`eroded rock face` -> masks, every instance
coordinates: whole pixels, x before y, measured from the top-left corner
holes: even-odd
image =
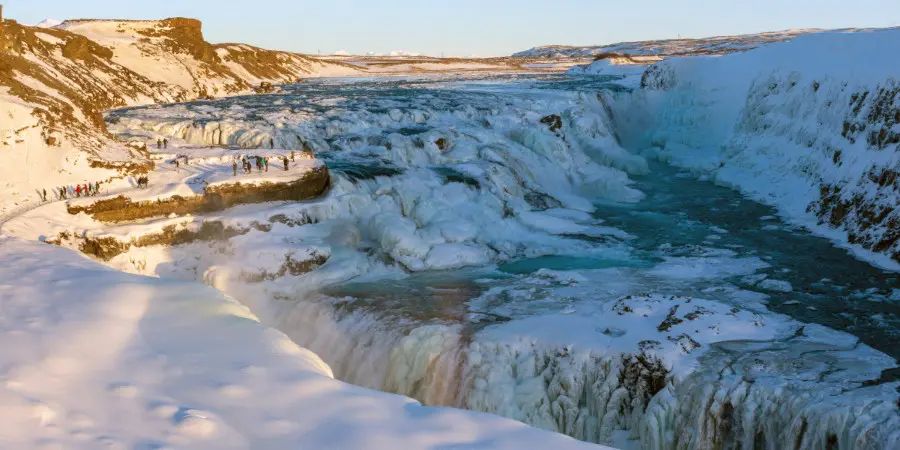
[[[673,88],[676,83],[675,75],[671,69],[665,64],[654,64],[645,71],[642,76],[640,85],[641,89],[664,91]]]
[[[842,145],[862,147],[872,154],[873,163],[866,172],[857,175],[855,182],[846,184],[824,183],[820,186],[820,198],[809,206],[809,211],[814,212],[822,223],[847,230],[848,241],[878,253],[884,253],[900,263],[900,212],[897,208],[897,200],[900,196],[900,186],[898,179],[900,168],[900,134],[897,130],[900,119],[900,84],[895,80],[889,80],[873,89],[849,94],[849,110],[846,115],[840,134],[845,141]],[[832,162],[837,169],[844,165],[844,151],[839,147],[833,150]]]
[[[225,225],[220,221],[205,221],[195,228],[172,225],[164,227],[160,232],[149,233],[129,241],[122,241],[112,236],[93,237],[70,232],[62,232],[54,239],[48,240],[49,244],[75,246],[83,253],[104,261],[108,261],[128,251],[133,247],[146,247],[155,245],[170,246],[181,245],[201,241],[223,241],[249,232],[251,228],[237,228]]]
[[[550,131],[555,132],[561,129],[563,125],[562,119],[559,115],[555,114],[551,114],[542,118],[540,121],[543,124],[547,125]]]
[[[328,188],[330,179],[328,170],[325,166],[321,166],[304,175],[301,179],[291,182],[267,182],[256,184],[231,183],[208,187],[203,195],[190,197],[174,196],[163,200],[135,201],[123,196],[98,201],[88,206],[67,206],[69,214],[85,213],[100,221],[109,223],[124,222],[172,215],[199,214],[224,210],[235,205],[276,201],[297,201],[310,199],[322,195]]]
[[[221,61],[214,48],[210,43],[206,42],[202,33],[202,24],[199,20],[179,17],[166,19],[159,22],[157,26],[149,29],[141,30],[141,34],[151,37],[161,37],[166,48],[173,53],[183,53],[191,55],[198,60],[211,64],[217,64]]]
[[[242,272],[240,276],[241,280],[252,283],[257,283],[265,281],[271,281],[288,275],[297,276],[310,272],[316,269],[327,262],[329,256],[317,252],[313,252],[309,254],[299,255],[290,253],[285,255],[285,262],[276,270],[271,272],[267,271],[255,272]]]

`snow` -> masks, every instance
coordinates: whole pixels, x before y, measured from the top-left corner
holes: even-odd
[[[244,306],[201,284],[130,275],[108,269],[66,250],[3,236],[0,240],[0,335],[2,376],[0,445],[6,448],[133,448],[137,447],[202,448],[430,448],[450,446],[457,448],[598,448],[591,445],[492,416],[456,410],[424,407],[408,398],[370,391],[333,380],[329,367],[313,353],[297,346],[282,334],[262,326]]]
[[[809,70],[826,92],[847,81],[880,84],[896,63],[883,62],[878,70],[841,68],[820,61],[833,47],[868,58],[876,51],[895,51],[891,31],[834,35],[823,33],[733,56],[667,60],[651,69],[651,88],[618,94],[534,88],[531,84],[470,80],[323,80],[285,87],[280,94],[110,112],[110,130],[123,139],[148,145],[155,164],[149,189],[135,190],[133,177],[108,182],[102,196],[69,201],[78,206],[121,194],[138,201],[201,193],[204,185],[292,180],[323,163],[302,157],[285,173],[276,158],[307,147],[330,163],[333,176],[330,192],[317,200],[246,205],[211,214],[176,216],[112,225],[68,213],[63,202],[15,205],[1,220],[0,256],[0,347],[12,349],[0,356],[0,420],[0,446],[31,448],[38,444],[61,447],[309,448],[594,448],[498,417],[421,405],[408,398],[366,390],[333,379],[413,397],[425,403],[493,413],[584,440],[647,448],[767,447],[823,448],[834,434],[843,448],[893,448],[900,442],[896,382],[879,379],[897,362],[851,335],[771,312],[765,302],[795,288],[753,251],[717,249],[715,242],[736,231],[710,226],[701,245],[675,247],[666,243],[650,254],[630,245],[637,237],[596,217],[598,201],[627,205],[644,199],[629,177],[650,171],[645,155],[661,157],[776,204],[788,218],[813,188],[797,173],[826,178],[831,172],[815,172],[828,157],[797,170],[782,148],[795,152],[806,130],[779,141],[748,116],[746,93],[761,95],[772,70],[782,88]],[[64,246],[77,250],[85,239],[106,237],[131,246],[101,266],[68,250],[19,239],[48,240],[68,234]],[[198,230],[214,222],[241,232],[229,239],[140,246],[139,239],[168,230]],[[780,92],[762,111],[779,117],[821,106],[803,95]],[[859,177],[867,160],[891,168],[896,152],[877,158],[858,146],[845,149],[845,171]],[[231,162],[243,155],[270,155],[270,172],[232,175]],[[111,45],[131,46],[130,32],[119,42],[107,25],[77,22],[68,25]],[[642,68],[609,63],[590,69],[636,87]],[[559,257],[565,270],[538,269],[540,257]],[[407,71],[433,64],[397,61],[395,69]],[[772,167],[788,167],[776,177],[750,178],[757,175]],[[558,114],[563,126],[554,131],[541,119]],[[25,180],[5,186],[19,200]],[[169,137],[170,149],[154,149],[156,137]],[[504,272],[507,261],[536,269]],[[191,162],[176,169],[170,161],[185,154]],[[69,180],[47,171],[40,182]],[[27,125],[27,104],[16,119]],[[93,174],[79,168],[72,179]],[[12,146],[17,133],[3,133]]]
[[[649,172],[645,158],[618,147],[603,96],[475,81],[415,81],[415,95],[402,94],[403,82],[378,80],[337,81],[323,80],[289,88],[261,104],[250,98],[111,112],[112,131],[135,140],[169,135],[172,150],[150,150],[163,160],[183,151],[229,180],[229,155],[256,152],[271,139],[283,149],[309,147],[332,164],[333,184],[327,197],[303,203],[247,205],[214,214],[168,218],[111,227],[82,216],[69,217],[57,204],[38,209],[9,222],[4,229],[33,239],[66,231],[75,236],[110,236],[126,243],[171,225],[191,230],[213,220],[247,232],[228,240],[165,246],[134,247],[106,262],[115,269],[171,279],[201,280],[247,305],[264,324],[277,328],[324,359],[340,379],[359,385],[407,395],[433,405],[446,405],[499,414],[577,438],[624,447],[670,448],[680,438],[700,446],[710,442],[678,426],[707,427],[691,418],[699,401],[744,388],[741,376],[753,376],[760,370],[748,362],[734,377],[695,386],[734,359],[768,358],[773,354],[796,360],[810,346],[820,349],[824,363],[796,369],[773,363],[767,382],[752,388],[754,399],[774,411],[764,425],[775,430],[790,430],[793,422],[805,418],[816,431],[799,448],[813,448],[832,431],[865,440],[872,424],[898,420],[885,406],[896,400],[892,382],[859,389],[896,362],[846,334],[805,324],[765,309],[766,301],[790,290],[776,275],[769,279],[770,263],[749,251],[717,249],[712,237],[726,236],[732,231],[710,225],[705,244],[681,249],[665,245],[650,259],[628,247],[634,236],[595,217],[592,199],[628,203],[644,196],[630,185],[629,175]],[[517,275],[496,273],[492,265],[547,255],[573,259],[570,265],[599,264],[606,269],[543,270]],[[485,271],[474,287],[467,278],[416,292],[414,279],[435,276],[448,269]],[[833,415],[871,406],[874,415],[858,420],[836,420],[825,403],[829,396],[839,397]],[[316,263],[309,271],[272,277],[289,261]],[[560,116],[564,126],[555,132],[539,120],[552,112]],[[361,293],[329,293],[353,282],[368,283]],[[730,414],[722,404],[706,402],[710,416]],[[766,434],[766,444],[777,448],[786,437]],[[366,175],[374,162],[396,170]],[[663,391],[653,391],[653,375],[665,379]],[[877,445],[891,442],[892,435],[871,435]],[[748,291],[733,285],[738,280],[763,292]],[[733,413],[751,421],[750,408]],[[356,172],[335,169],[348,163]],[[834,367],[850,367],[831,377]]]
[[[721,36],[693,39],[676,39],[629,42],[624,42],[598,46],[575,46],[553,45],[538,47],[513,54],[514,57],[541,57],[554,58],[593,57],[598,55],[615,54],[633,56],[668,56],[714,54],[724,54],[749,50],[765,44],[788,40],[805,34],[820,32],[816,29],[796,29],[780,31],[731,36]]]
[[[900,29],[818,33],[798,37],[791,41],[767,45],[747,52],[717,57],[672,58],[647,69],[647,87],[611,100],[617,123],[616,128],[628,149],[644,150],[664,160],[711,176],[716,182],[734,188],[760,202],[776,206],[783,217],[851,248],[859,257],[883,267],[898,271],[896,242],[876,252],[870,250],[874,243],[887,238],[897,210],[872,224],[864,217],[871,211],[888,210],[900,202],[897,190],[877,183],[880,173],[900,169],[900,151],[896,143],[879,148],[867,142],[866,135],[852,136],[844,128],[857,121],[876,131],[883,126],[889,134],[890,122],[880,122],[873,111],[898,107],[889,95],[900,67],[896,61],[882,56],[900,51]],[[815,213],[822,205],[823,188],[838,186],[842,202],[858,197],[862,208],[837,219],[837,227],[828,226],[829,210],[821,220]],[[851,244],[851,235],[859,235],[868,245]],[[877,97],[878,92],[886,92],[887,97]]]

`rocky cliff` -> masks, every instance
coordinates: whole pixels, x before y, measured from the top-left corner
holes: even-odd
[[[105,127],[101,112],[116,107],[152,103],[160,103],[271,90],[273,86],[311,76],[353,74],[359,71],[346,65],[288,52],[273,51],[240,44],[211,44],[204,39],[199,20],[173,18],[158,21],[86,20],[68,21],[54,28],[29,27],[7,20],[0,29],[0,118],[0,216],[37,199],[36,190],[49,189],[56,185],[106,179],[120,175],[124,170],[132,172],[146,170],[150,164],[143,149],[130,147],[114,140]]]

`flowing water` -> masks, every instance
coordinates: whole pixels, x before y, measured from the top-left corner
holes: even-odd
[[[113,112],[108,119],[122,138],[156,132],[194,144],[257,148],[273,139],[278,147],[311,150],[326,161],[335,178],[331,194],[320,202],[279,207],[303,224],[284,231],[292,241],[329,249],[330,261],[310,274],[271,287],[272,299],[252,301],[261,317],[320,355],[342,380],[412,396],[426,403],[455,406],[495,413],[594,442],[639,443],[646,448],[823,448],[836,442],[840,448],[884,448],[900,441],[893,366],[900,353],[900,288],[897,274],[874,268],[802,229],[782,222],[772,208],[747,200],[738,193],[619,147],[603,95],[629,95],[614,78],[518,77],[463,79],[318,80],[289,87],[282,93]]]

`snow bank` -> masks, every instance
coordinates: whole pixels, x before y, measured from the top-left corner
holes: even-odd
[[[63,249],[0,237],[0,339],[3,386],[0,390],[0,446],[7,448],[59,447],[71,449],[157,447],[204,449],[243,448],[492,448],[598,448],[563,436],[543,432],[509,420],[455,410],[424,407],[409,399],[362,389],[333,380],[330,369],[316,355],[293,344],[285,335],[261,326],[246,308],[203,285],[129,275],[107,269]]]
[[[756,200],[776,206],[784,216],[837,241],[850,244],[862,257],[883,266],[897,269],[900,256],[898,233],[900,193],[896,179],[900,169],[900,133],[897,120],[900,109],[900,63],[886,56],[900,51],[900,29],[820,33],[798,37],[790,42],[767,45],[748,52],[718,57],[674,58],[650,67],[642,82],[642,90],[614,101],[618,131],[628,147],[639,149],[652,147],[657,155],[677,165],[712,174],[719,183],[735,187]]]

